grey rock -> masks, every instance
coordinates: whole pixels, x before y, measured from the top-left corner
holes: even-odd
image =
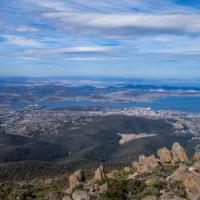
[[[72,199],[75,200],[90,200],[90,197],[86,191],[77,190],[73,192],[75,193],[72,194]]]
[[[71,197],[67,196],[65,196],[61,199],[64,200],[72,200]]]

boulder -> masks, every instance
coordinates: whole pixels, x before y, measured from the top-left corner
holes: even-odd
[[[99,187],[101,187],[97,184],[91,183],[93,184],[90,184],[84,187],[84,189],[88,192],[89,196],[93,198],[94,199],[98,199],[99,195]]]
[[[85,181],[84,172],[81,170],[79,170],[75,172],[71,175],[70,174],[69,180],[69,184],[70,188],[73,188],[80,184],[80,183]]]
[[[194,171],[190,171],[190,172],[186,174],[183,178],[183,183],[184,185],[189,198],[193,200],[199,200],[200,198],[200,174]]]
[[[99,193],[101,194],[105,193],[108,189],[108,184],[106,183],[102,185],[99,187]]]
[[[106,174],[106,177],[111,179],[115,179],[119,178],[119,171],[118,170],[114,170],[114,171],[109,172],[111,173]]]
[[[164,183],[165,182],[164,178],[158,177],[150,177],[152,178],[147,178],[149,179],[145,180],[145,184],[150,187],[150,186],[154,186],[155,184],[159,182],[160,183]]]
[[[193,160],[196,161],[200,161],[200,152],[195,152],[194,157],[193,155]]]
[[[127,180],[134,180],[138,177],[139,173],[135,172],[134,174],[129,174],[127,178]]]
[[[171,163],[172,159],[173,159],[171,154],[169,150],[165,147],[160,149],[158,151],[157,149],[157,154],[159,158],[162,163]]]
[[[101,180],[105,179],[106,176],[105,175],[103,166],[102,165],[98,168],[97,169],[95,172],[94,178],[93,179],[94,181]]]
[[[137,161],[133,161],[132,166],[134,170],[137,170],[139,166],[139,162]]]
[[[196,169],[192,167],[188,167],[184,165],[181,165],[171,176],[167,178],[167,180],[176,181],[181,181],[183,184],[187,193],[188,197],[193,200],[199,200],[200,198],[200,174],[194,170]]]
[[[43,183],[46,187],[47,186],[53,184],[53,180],[54,181],[52,178],[48,178],[44,180]]]
[[[144,155],[140,155],[138,159],[139,164],[141,164],[146,160],[146,156]]]
[[[185,150],[179,143],[174,143],[172,147],[172,150],[173,162],[180,162],[178,161],[183,162],[187,162],[189,160]]]
[[[168,177],[167,178],[166,180],[169,181],[178,181],[182,179],[183,174],[186,174],[188,169],[186,165],[181,164],[177,170]]]
[[[198,171],[200,171],[200,161],[198,161],[193,164],[193,168],[197,170]]]
[[[132,169],[131,167],[124,167],[123,170],[124,172],[129,173],[133,170]]]
[[[90,200],[90,197],[86,191],[78,190],[77,190],[73,192],[72,197],[73,200]]]
[[[101,194],[105,193],[106,192],[108,188],[108,184],[106,183],[102,185],[99,185],[95,183],[92,181],[87,181],[89,182],[83,185],[83,189],[85,192],[86,190],[91,199],[100,199]]]
[[[159,163],[156,158],[155,155],[152,155],[146,158],[141,162],[139,162],[139,164],[137,168],[137,172],[142,173],[148,173],[155,169],[155,168],[159,167]]]

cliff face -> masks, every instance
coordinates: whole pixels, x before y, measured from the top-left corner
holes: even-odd
[[[2,183],[0,185],[0,199],[19,200],[33,199],[42,200],[200,200],[200,152],[196,152],[192,159],[189,159],[185,150],[179,143],[175,143],[170,150],[165,147],[158,149],[155,155],[151,155],[147,157],[144,155],[140,155],[138,159],[134,161],[131,166],[127,166],[122,169],[117,169],[107,172],[102,165],[92,172],[93,176],[89,178],[87,172],[79,169],[69,176],[58,176],[54,178],[48,178],[26,182],[19,182],[14,184]]]
[[[79,170],[70,176],[69,180],[74,180],[69,182],[69,187],[65,192],[64,200],[88,200],[92,199],[115,200],[127,199],[134,200],[176,200],[200,200],[200,153],[196,153],[190,161],[184,148],[178,143],[174,143],[171,150],[167,149],[166,147],[157,150],[157,155],[146,156],[142,155],[137,160],[132,163],[132,166],[119,170],[112,171],[106,174],[102,165],[95,171],[93,179],[86,180],[82,179],[84,172]]]

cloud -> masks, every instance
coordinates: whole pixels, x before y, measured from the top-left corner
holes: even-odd
[[[46,57],[54,55],[60,55],[65,54],[66,56],[69,55],[78,55],[76,54],[88,55],[92,54],[92,55],[96,54],[107,53],[111,53],[116,51],[120,48],[116,47],[102,46],[75,46],[77,47],[59,48],[42,48],[30,49],[19,52],[20,51],[12,52],[2,52],[1,51],[0,56],[4,56],[9,54],[13,56],[27,56],[32,57],[30,56],[37,57]]]
[[[53,0],[29,0],[27,2],[44,8],[60,11],[64,11],[65,9],[65,11],[69,9],[64,2],[55,0],[51,1]]]
[[[175,35],[179,34],[198,35],[200,34],[200,15],[196,14],[161,14],[99,14],[95,13],[59,12],[50,12],[42,14],[46,18],[52,21],[50,22],[60,30],[65,31],[72,32],[79,35],[81,34],[92,35],[99,34],[97,35],[119,36],[123,36],[140,34],[144,35],[153,34],[170,34]]]
[[[62,0],[28,0],[27,3],[31,3],[35,5],[53,10],[62,11],[68,11],[72,10],[82,12],[80,11],[88,12],[107,13],[128,12],[133,12],[163,13],[167,13],[165,12],[172,13],[180,13],[186,12],[184,13],[198,12],[198,9],[194,7],[187,5],[187,6],[183,4],[176,4],[174,0],[164,0],[160,1],[156,0],[116,0],[118,1],[110,0],[102,0],[100,1],[96,0],[90,1],[92,0],[70,0],[66,1]]]
[[[47,50],[51,52],[64,53],[92,53],[105,52],[109,52],[114,50],[117,48],[112,47],[96,46],[80,46],[76,47],[65,48],[51,49]]]
[[[131,57],[126,57],[128,58],[124,57],[105,57],[99,56],[101,57],[94,56],[96,57],[74,57],[66,58],[63,60],[68,61],[103,61],[108,60],[106,61],[113,60],[125,60],[134,59]]]
[[[22,25],[17,27],[14,29],[18,32],[39,32],[40,30],[36,28],[35,28],[28,26]]]
[[[72,66],[73,62],[78,63],[77,68],[87,65],[89,61],[94,64],[91,68],[99,65],[103,63],[114,70],[118,64],[120,69],[124,73],[124,66],[137,67],[140,61],[141,66],[146,66],[145,70],[150,69],[154,64],[161,68],[165,64],[174,64],[168,60],[171,60],[182,68],[183,61],[198,63],[200,58],[200,13],[197,4],[184,4],[183,1],[169,0],[92,0],[17,0],[15,1],[5,1],[0,7],[0,43],[0,64],[4,62],[9,65],[21,66],[18,63],[33,63],[41,68],[48,65],[63,66]],[[14,59],[6,59],[12,56]],[[152,73],[156,73],[155,69]]]
[[[70,0],[66,2],[73,2],[73,4],[71,3],[73,8],[76,7],[80,9],[87,9],[87,11],[91,11],[102,12],[107,13],[126,12],[136,12],[161,13],[188,13],[197,12],[198,14],[199,10],[196,8],[191,6],[187,6],[179,4],[176,4],[176,2],[172,0],[160,0],[162,1],[154,0],[116,0],[118,1],[110,0],[100,0],[102,1],[94,0],[95,1],[87,0]],[[76,6],[78,3],[79,7]]]
[[[50,48],[38,49],[37,52],[40,55],[58,54],[83,54],[100,53],[106,53],[114,51],[118,49],[119,48],[113,47],[96,46],[75,46],[77,47],[60,48]],[[30,53],[32,52],[30,51],[29,51]]]
[[[3,39],[4,37],[6,41],[4,41],[8,44],[20,46],[25,47],[36,47],[34,48],[42,47],[42,45],[39,41],[32,39],[28,39],[20,36],[10,35],[2,35]]]

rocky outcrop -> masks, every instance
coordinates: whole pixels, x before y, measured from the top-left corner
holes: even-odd
[[[144,155],[140,155],[138,159],[138,161],[140,164],[144,163],[145,159],[146,161],[146,156]]]
[[[152,155],[148,157],[145,157],[143,156],[139,158],[138,163],[137,161],[133,162],[132,166],[135,168],[138,173],[146,173],[150,172],[159,166],[159,163],[155,156],[156,155]]]
[[[74,191],[74,193],[72,195],[72,199],[75,200],[90,200],[90,198],[89,194],[85,191],[79,190],[78,190]]]
[[[171,176],[166,179],[169,181],[181,181],[183,184],[190,199],[193,200],[199,200],[200,198],[200,174],[198,172],[197,173],[193,167],[188,167],[185,165],[181,165]]]
[[[189,160],[185,150],[179,143],[174,143],[172,147],[172,150],[173,162],[187,162]]]
[[[61,199],[64,200],[72,200],[71,197],[67,196],[65,196]]]
[[[187,173],[187,169],[188,169],[186,165],[180,165],[179,167],[171,176],[167,177],[166,181],[167,180],[168,181],[174,180],[172,181],[178,181],[182,179],[183,174],[186,174]]]
[[[140,167],[138,166],[142,163],[138,164],[140,163],[137,161],[133,161],[132,165],[133,169],[137,171],[137,169]]]
[[[94,181],[90,181],[83,186],[84,191],[86,191],[91,198],[94,199],[100,199],[101,194],[105,193],[106,192],[108,188],[108,184],[106,183],[102,185],[100,185],[96,183],[92,182]]]
[[[69,184],[70,188],[72,188],[77,187],[80,183],[85,181],[85,179],[84,172],[81,170],[79,170],[75,172],[71,175],[70,174],[69,180]]]
[[[200,198],[200,174],[195,171],[192,171],[191,169],[191,171],[183,176],[183,183],[185,187],[187,193],[190,199],[195,200],[199,200]]]
[[[193,166],[195,170],[200,171],[200,161],[198,161],[194,163]]]
[[[123,171],[127,173],[130,173],[132,170],[132,168],[130,167],[124,167]]]
[[[138,177],[139,173],[138,172],[134,172],[136,173],[130,174],[128,175],[127,180],[134,180]]]
[[[145,184],[148,186],[152,186],[156,183],[164,183],[165,181],[163,178],[159,177],[153,177],[146,179]]]
[[[143,188],[147,195],[152,192],[156,191],[155,195],[146,196],[143,200],[186,200],[182,196],[173,191],[171,187],[176,181],[181,184],[181,190],[183,187],[184,194],[188,193],[187,194],[190,200],[200,200],[200,175],[198,171],[200,171],[200,154],[197,152],[194,156],[195,163],[191,166],[186,165],[189,160],[185,150],[179,143],[174,143],[171,152],[165,147],[157,150],[158,159],[155,155],[151,155],[147,157],[144,155],[139,156],[138,160],[133,162],[131,167],[126,167],[120,170],[114,170],[106,174],[105,174],[103,166],[99,166],[94,173],[94,176],[91,180],[85,181],[84,173],[80,170],[71,175],[69,179],[70,188],[73,188],[73,190],[65,196],[66,200],[88,200],[93,199],[100,200],[105,193],[112,189],[111,184],[116,184],[113,188],[115,193],[123,187],[126,187],[131,181],[135,184],[131,187],[147,187],[149,191]],[[157,191],[158,188],[163,188],[161,191]],[[138,182],[142,181],[141,186]],[[164,173],[168,174],[167,176],[162,174]],[[126,192],[127,187],[123,192]],[[179,167],[176,169],[178,163]],[[171,173],[170,177],[168,173]],[[150,189],[154,188],[154,190]]]
[[[155,155],[147,156],[141,155],[138,160],[133,162],[132,165],[121,169],[113,170],[106,174],[102,165],[94,173],[94,177],[91,179],[91,171],[87,170],[88,179],[85,179],[84,172],[81,170],[76,171],[69,177],[67,187],[63,187],[63,180],[66,180],[66,175],[53,177],[45,179],[34,180],[29,182],[25,181],[19,182],[15,184],[0,183],[0,199],[9,199],[4,197],[6,192],[13,199],[21,199],[22,195],[27,194],[27,191],[31,191],[30,197],[36,199],[53,200],[100,200],[105,199],[110,200],[119,199],[131,199],[154,200],[200,200],[200,166],[199,153],[195,153],[192,160],[189,160],[185,151],[178,143],[175,143],[170,151],[165,147],[157,150],[158,159]],[[55,189],[55,186],[60,186]]]
[[[105,179],[106,176],[105,175],[103,166],[101,165],[100,167],[96,169],[95,174],[93,180],[95,181],[100,180],[98,181]]]
[[[115,179],[119,178],[119,171],[118,170],[114,170],[110,172],[111,173],[106,174],[106,177],[111,179]]]
[[[196,161],[200,161],[200,152],[195,152],[194,157],[193,155],[193,160]]]
[[[139,167],[138,169],[137,169],[139,173],[142,172],[140,173],[150,172],[159,166],[159,164],[155,156],[156,155],[152,155],[148,157],[147,157]]]
[[[162,163],[171,163],[172,159],[173,159],[171,154],[169,150],[165,147],[160,149],[157,151],[157,154],[159,158]]]
[[[102,194],[105,193],[108,189],[108,184],[106,183],[104,184],[99,187],[99,191],[101,195]]]

